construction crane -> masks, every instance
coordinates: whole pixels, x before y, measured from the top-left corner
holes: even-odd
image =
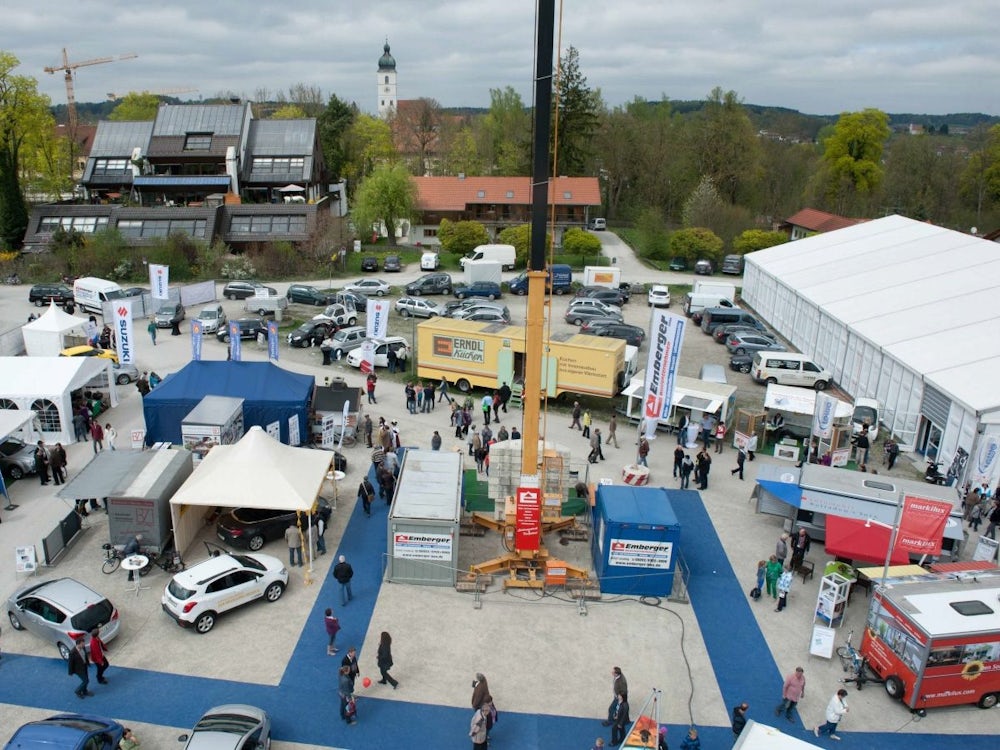
[[[78,68],[139,57],[134,53],[128,53],[117,56],[105,57],[76,62],[69,62],[66,48],[62,48],[62,55],[63,61],[62,65],[44,67],[44,71],[50,74],[54,74],[59,71],[64,71],[64,77],[67,94],[69,131],[71,139],[75,139],[77,124],[77,118],[74,89],[74,71]]]
[[[197,92],[199,89],[192,87],[182,87],[178,88],[173,88],[153,90],[133,91],[127,93],[150,94],[157,96],[170,96],[185,93]],[[107,98],[111,101],[117,101],[126,95],[120,95],[113,92],[107,92]]]

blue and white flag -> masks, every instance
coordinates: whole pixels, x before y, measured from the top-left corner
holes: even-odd
[[[203,322],[198,319],[193,319],[191,325],[192,361],[200,361],[202,356],[203,326]]]
[[[274,319],[267,322],[268,340],[268,358],[277,362],[279,359],[279,349],[278,345],[279,341],[278,324]]]
[[[231,361],[241,361],[241,348],[240,327],[238,321],[229,321],[230,347],[230,357]]]
[[[660,309],[654,309],[651,322],[649,343],[650,347],[645,380],[645,393],[643,415],[645,419],[645,434],[648,440],[654,439],[658,423],[669,418],[672,406],[672,398],[687,319]]]

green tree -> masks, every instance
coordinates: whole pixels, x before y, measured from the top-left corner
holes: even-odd
[[[663,212],[655,207],[647,207],[639,212],[635,222],[638,251],[641,257],[651,260],[668,260],[671,256],[670,237]]]
[[[346,103],[335,95],[331,95],[326,107],[319,115],[317,119],[317,126],[318,136],[326,165],[331,175],[339,178],[345,175],[347,162],[346,145],[349,130],[358,114],[357,107]]]
[[[489,243],[489,235],[484,225],[475,221],[465,221],[453,222],[447,219],[442,219],[438,231],[438,239],[444,251],[460,255],[464,255],[477,246]]]
[[[844,213],[857,205],[856,201],[870,198],[880,186],[883,178],[882,155],[884,146],[891,133],[888,117],[885,113],[875,109],[867,109],[861,112],[841,114],[830,136],[823,141],[823,160],[828,169],[827,196],[836,206],[838,212]]]
[[[712,177],[705,175],[684,203],[682,214],[682,222],[685,227],[708,226],[713,216],[717,214],[722,207],[724,202],[715,185]]]
[[[285,104],[280,106],[271,114],[269,119],[281,120],[304,119],[308,118],[305,112],[300,106],[293,104]]]
[[[981,226],[983,211],[1000,200],[1000,125],[995,125],[988,129],[984,126],[979,126],[972,131],[968,140],[970,151],[966,167],[961,176],[960,187],[962,197],[975,209],[977,226]]]
[[[707,259],[716,264],[719,260],[724,246],[723,240],[708,229],[699,227],[693,227],[676,231],[670,237],[670,250],[672,258],[684,258],[689,261],[695,261],[699,259]]]
[[[161,101],[158,96],[149,92],[130,92],[121,98],[107,118],[113,121],[152,121],[156,117]]]
[[[520,267],[525,267],[531,250],[531,224],[522,224],[500,231],[498,238],[498,243],[514,245],[516,251],[516,264]],[[552,248],[552,234],[547,232],[546,237],[546,256],[550,255]]]
[[[594,139],[599,127],[599,116],[603,108],[600,93],[588,87],[586,78],[579,69],[579,52],[571,45],[561,59],[556,96],[556,111],[553,121],[553,134],[557,136],[555,162],[557,175],[568,176],[581,176],[592,172],[592,158],[594,154]]]
[[[531,121],[530,114],[517,91],[509,85],[504,89],[490,89],[491,104],[488,112],[482,119],[480,150],[486,160],[489,173],[505,176],[526,176],[530,174],[531,162]]]
[[[731,204],[749,200],[761,173],[761,162],[759,140],[755,129],[740,99],[734,91],[724,92],[717,86],[709,95],[702,110],[688,125],[690,156],[694,159],[699,175],[711,177],[720,195]]]
[[[348,180],[348,185],[358,187],[362,181],[374,172],[377,167],[395,163],[398,158],[389,126],[385,121],[363,114],[358,114],[347,130],[344,141],[345,153],[345,165],[343,174]]]
[[[786,233],[778,231],[769,231],[757,229],[750,229],[743,232],[732,241],[732,250],[741,255],[785,243],[789,241],[789,237]]]
[[[567,254],[587,256],[588,255],[600,255],[602,252],[602,245],[600,239],[593,234],[576,227],[573,227],[566,230],[562,237],[562,251]]]
[[[416,202],[416,187],[405,167],[401,164],[391,165],[380,165],[362,182],[357,192],[352,213],[354,222],[359,231],[366,232],[371,227],[384,227],[391,246],[397,245],[396,230],[400,223],[412,219]]]
[[[464,174],[470,176],[483,174],[484,170],[483,161],[478,149],[472,128],[466,125],[451,134],[446,151],[441,156],[440,173],[448,175]]]
[[[896,211],[918,220],[930,220],[940,224],[950,223],[958,206],[955,185],[960,183],[961,164],[953,150],[942,143],[943,138],[926,135],[904,135],[891,141],[885,161],[884,202],[889,210]]]

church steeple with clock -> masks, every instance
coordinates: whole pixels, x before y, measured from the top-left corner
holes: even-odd
[[[397,110],[397,93],[396,62],[390,53],[390,48],[387,38],[383,48],[384,52],[378,61],[377,86],[378,116],[384,120]]]

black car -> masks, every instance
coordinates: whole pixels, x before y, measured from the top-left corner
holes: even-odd
[[[680,257],[672,258],[669,264],[669,270],[674,271],[685,271],[687,268],[687,263],[686,259]]]
[[[51,301],[55,301],[57,305],[63,305],[74,302],[74,296],[73,289],[64,284],[58,283],[51,284],[37,284],[31,287],[29,291],[28,301],[36,306],[41,307],[47,305]]]
[[[502,297],[502,291],[500,286],[497,282],[483,281],[477,281],[470,284],[461,284],[454,287],[453,290],[454,296],[460,300],[469,297],[483,297],[493,300]]]
[[[748,373],[752,370],[753,354],[734,354],[730,360],[729,365],[732,370],[743,373]]]
[[[293,331],[289,333],[287,339],[290,346],[297,348],[317,346],[328,336],[331,330],[331,326],[323,321],[316,321],[312,320],[304,323]]]
[[[223,290],[223,296],[228,300],[245,299],[256,296],[259,289],[266,290],[266,296],[277,296],[277,291],[272,287],[267,287],[255,281],[230,281],[225,286]]]
[[[229,343],[231,339],[230,332],[230,325],[236,324],[239,328],[240,334],[240,339],[256,339],[259,333],[267,333],[266,323],[257,318],[245,318],[243,319],[231,320],[216,333],[217,339],[222,342]]]
[[[367,309],[367,303],[368,299],[365,294],[355,291],[341,290],[333,302],[347,305],[348,302],[352,302],[357,313],[365,313]]]
[[[230,546],[243,548],[258,552],[266,542],[283,538],[288,527],[297,521],[297,511],[248,508],[237,508],[219,517],[216,527],[216,533],[219,539]]]
[[[150,293],[150,290],[142,287],[130,287],[122,290],[122,297],[139,297],[145,294]]]
[[[617,306],[621,306],[628,301],[620,289],[615,289],[602,286],[589,286],[579,289],[575,296],[596,299],[611,305]]]
[[[640,327],[622,323],[602,323],[600,318],[586,323],[581,328],[581,332],[593,335],[621,339],[631,346],[640,347],[645,337],[645,331]]]
[[[361,271],[368,272],[377,272],[379,269],[379,265],[377,257],[373,256],[365,256],[361,262]]]
[[[388,272],[398,272],[402,270],[402,265],[400,257],[397,255],[391,255],[386,257],[383,263],[383,271]]]
[[[451,294],[453,285],[451,274],[435,272],[425,275],[407,285],[405,290],[407,295],[412,296],[422,296],[430,294]]]
[[[320,306],[324,307],[335,302],[335,294],[331,293],[325,293],[313,286],[301,284],[293,284],[289,286],[286,295],[289,303],[300,303]]]

